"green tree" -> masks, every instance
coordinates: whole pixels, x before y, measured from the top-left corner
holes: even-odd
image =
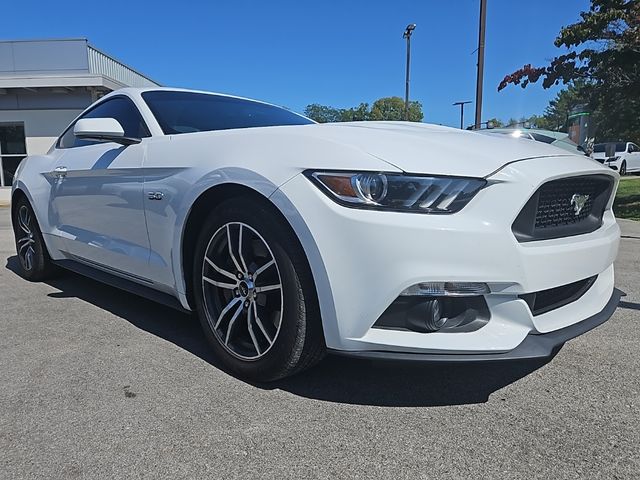
[[[349,122],[350,121],[365,121],[370,119],[370,109],[368,103],[361,103],[358,107],[346,109],[342,110],[341,121]]]
[[[342,121],[343,110],[328,106],[317,104],[310,104],[304,109],[304,115],[320,123],[337,122]]]
[[[549,103],[545,109],[543,115],[532,118],[532,122],[539,128],[556,131],[567,131],[567,122],[569,114],[574,107],[588,103],[588,99],[585,96],[585,83],[579,80],[570,84],[568,88],[561,91]]]
[[[399,121],[405,119],[405,105],[403,100],[399,97],[385,97],[375,101],[371,108],[368,103],[361,103],[356,107],[343,109],[317,104],[310,104],[305,108],[304,113],[306,116],[320,123],[376,120]],[[409,121],[421,122],[423,118],[422,106],[420,102],[416,101],[411,101],[409,105]]]
[[[405,119],[405,102],[399,96],[380,98],[374,102],[371,109],[370,120],[400,121]],[[411,101],[409,104],[409,121],[418,122],[423,120],[422,104],[417,101]]]
[[[580,21],[563,28],[554,42],[556,46],[570,51],[552,59],[549,65],[544,67],[533,67],[529,64],[505,77],[498,87],[499,91],[511,84],[524,87],[541,80],[544,89],[561,83],[570,85],[566,100],[571,100],[570,95],[575,94],[584,100],[592,112],[592,121],[595,125],[598,136],[603,140],[614,140],[619,139],[640,141],[640,42],[640,0],[592,0],[588,11],[580,13]],[[554,105],[545,117],[558,126],[564,105]],[[575,88],[571,93],[571,84]],[[561,99],[556,98],[559,104]]]

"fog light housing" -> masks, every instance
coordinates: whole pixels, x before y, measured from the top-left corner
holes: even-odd
[[[439,331],[445,324],[447,319],[443,315],[443,310],[441,301],[436,299],[421,302],[408,311],[406,319],[406,326],[411,330],[425,333]]]
[[[454,297],[475,296],[482,295],[490,293],[490,289],[486,283],[474,282],[423,282],[411,286],[402,291],[399,296],[450,296]]]

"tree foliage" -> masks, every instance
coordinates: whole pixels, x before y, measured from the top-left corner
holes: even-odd
[[[304,112],[306,116],[320,123],[377,120],[400,121],[405,119],[405,102],[399,97],[385,97],[377,100],[371,106],[367,103],[362,103],[356,107],[343,109],[317,104],[311,104],[306,107]],[[422,106],[420,102],[416,101],[409,102],[409,121],[420,122],[423,118]]]
[[[593,111],[592,120],[596,122],[599,138],[604,139],[620,139],[640,141],[640,43],[640,0],[592,0],[588,11],[580,13],[580,21],[563,28],[555,41],[555,46],[567,48],[568,52],[552,59],[548,66],[534,67],[528,64],[504,78],[497,90],[501,90],[510,84],[525,87],[540,80],[544,89],[561,83],[571,85],[562,98],[557,97],[556,102],[544,116],[557,126],[564,109],[564,102],[571,103],[577,96]]]

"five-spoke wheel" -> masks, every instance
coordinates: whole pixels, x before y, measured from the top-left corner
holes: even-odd
[[[244,359],[255,359],[267,353],[277,338],[282,321],[283,311],[283,294],[280,274],[273,254],[268,244],[260,234],[250,226],[240,222],[229,222],[219,228],[211,239],[207,248],[202,267],[202,286],[207,320],[218,339],[232,354]]]
[[[234,198],[217,205],[200,227],[201,231],[195,246],[192,282],[195,304],[205,334],[217,357],[228,369],[241,376],[261,381],[275,380],[309,367],[322,358],[325,349],[318,303],[311,271],[302,247],[290,226],[267,202],[251,198]]]
[[[27,271],[32,271],[34,264],[34,258],[36,253],[34,247],[35,242],[32,230],[32,217],[31,212],[28,206],[24,204],[19,206],[18,213],[17,212],[19,230],[16,234],[17,238],[17,252],[23,268]]]
[[[19,266],[21,275],[29,280],[36,281],[40,281],[50,277],[56,272],[56,268],[53,264],[49,256],[42,234],[32,207],[26,197],[22,196],[18,196],[12,206],[12,220]]]

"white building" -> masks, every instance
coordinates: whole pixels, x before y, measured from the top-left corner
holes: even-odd
[[[143,87],[160,85],[147,77],[89,45],[86,39],[64,39],[66,40],[24,41],[0,41],[0,187],[10,187],[18,163],[27,155],[42,154],[47,152],[57,137],[76,116],[94,101],[109,92],[125,86]]]

